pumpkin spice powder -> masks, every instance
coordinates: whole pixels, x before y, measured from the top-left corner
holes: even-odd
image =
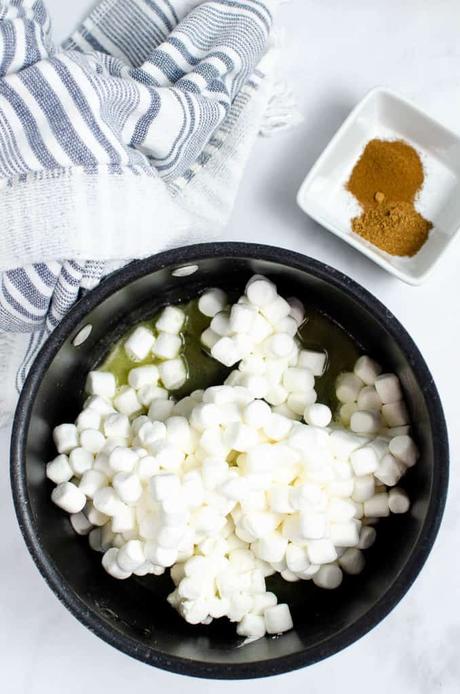
[[[374,139],[368,143],[362,155],[354,168],[346,187],[355,197],[363,208],[363,213],[351,221],[353,231],[389,254],[397,256],[414,256],[427,240],[433,225],[415,210],[415,200],[424,183],[424,172],[422,163],[416,150],[405,142]]]

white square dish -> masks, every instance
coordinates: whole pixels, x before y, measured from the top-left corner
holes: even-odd
[[[356,107],[341,127],[313,167],[301,187],[297,199],[299,206],[312,218],[390,272],[409,284],[418,285],[425,281],[437,263],[450,247],[460,228],[460,137],[432,119],[419,109],[387,89],[378,88],[371,91]],[[401,139],[412,145],[420,154],[425,171],[425,184],[416,202],[417,210],[434,225],[428,240],[414,257],[395,257],[381,250],[352,231],[351,220],[360,213],[360,206],[345,186],[356,163],[368,142],[375,138],[391,140]]]

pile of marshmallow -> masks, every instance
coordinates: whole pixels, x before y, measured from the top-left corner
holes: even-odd
[[[47,465],[47,476],[55,485],[52,501],[68,513],[75,532],[88,536],[92,549],[103,553],[102,565],[114,579],[163,574],[168,568],[176,588],[167,599],[190,624],[207,624],[224,616],[237,624],[237,633],[250,640],[287,631],[294,626],[289,608],[266,588],[266,578],[278,572],[287,581],[311,580],[324,590],[338,588],[345,574],[357,575],[364,569],[364,552],[376,539],[375,522],[391,513],[407,513],[410,502],[405,492],[396,486],[406,470],[417,462],[418,450],[410,437],[407,411],[397,376],[383,373],[379,365],[367,356],[359,358],[352,373],[343,374],[336,383],[337,400],[341,403],[336,422],[329,407],[316,402],[315,381],[327,368],[327,354],[303,349],[297,330],[306,316],[299,300],[286,301],[268,279],[255,275],[238,303],[231,306],[222,290],[208,290],[199,299],[199,310],[211,320],[202,337],[203,347],[224,366],[235,367],[223,385],[197,391],[177,402],[170,393],[186,384],[187,368],[182,355],[185,315],[180,307],[166,307],[156,324],[156,333],[143,326],[134,330],[123,346],[133,363],[127,386],[119,388],[112,372],[92,371],[86,380],[89,397],[74,424],[62,424],[53,431],[59,456]],[[152,364],[135,366],[151,355]]]

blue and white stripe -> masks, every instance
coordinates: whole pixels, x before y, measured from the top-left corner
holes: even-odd
[[[212,137],[237,105],[242,85],[258,85],[254,70],[266,50],[272,22],[269,0],[103,0],[62,47],[52,44],[50,19],[42,0],[0,0],[0,188],[11,188],[30,179],[61,175],[63,170],[77,168],[92,176],[108,169],[115,177],[123,172],[160,178],[173,193],[193,179],[194,172],[203,166],[221,142]],[[58,261],[44,262],[20,268],[7,268],[0,275],[0,332],[31,333],[29,353],[17,380],[20,386],[39,344],[54,329],[78,297],[81,288],[94,286],[108,272],[103,262],[79,261],[63,258]]]

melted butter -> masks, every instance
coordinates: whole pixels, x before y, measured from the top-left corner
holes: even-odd
[[[304,348],[325,352],[328,356],[327,367],[324,375],[316,380],[316,389],[318,393],[318,401],[328,405],[335,411],[337,404],[335,393],[335,380],[342,371],[352,370],[361,352],[357,344],[342,327],[314,308],[306,308],[307,319],[300,329],[299,336]],[[214,385],[222,384],[230,371],[210,357],[201,346],[200,339],[202,332],[209,326],[210,320],[198,311],[198,300],[194,300],[181,307],[187,316],[183,333],[184,343],[183,356],[187,364],[188,378],[184,386],[173,394],[175,399],[180,399],[197,389],[204,389]],[[116,377],[118,386],[127,385],[129,371],[137,366],[159,364],[159,359],[151,355],[141,362],[133,363],[125,353],[124,346],[134,327],[113,348],[100,367],[103,371],[111,371]],[[159,313],[141,324],[156,332],[155,326]]]

